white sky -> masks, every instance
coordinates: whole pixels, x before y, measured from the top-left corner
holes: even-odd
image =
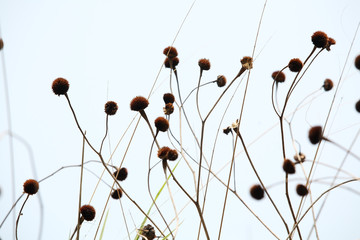
[[[164,58],[163,49],[172,44],[177,33],[174,45],[179,53],[180,62],[178,69],[183,99],[197,85],[199,71],[197,63],[200,58],[210,58],[211,70],[203,74],[203,82],[215,80],[217,75],[224,74],[230,81],[239,70],[241,58],[252,54],[256,32],[264,1],[223,0],[197,0],[182,28],[179,28],[193,1],[146,1],[142,0],[126,1],[19,1],[0,0],[0,26],[5,45],[3,51],[9,92],[13,133],[28,141],[33,152],[38,178],[43,178],[61,167],[80,163],[82,139],[64,97],[56,97],[51,90],[51,82],[58,77],[64,77],[70,81],[69,95],[82,127],[93,144],[98,147],[104,134],[105,124],[104,104],[108,100],[117,101],[120,111],[109,120],[110,135],[105,144],[104,155],[107,160],[135,115],[129,108],[130,99],[138,95],[147,96],[153,84],[157,79],[147,112],[151,121],[162,114],[162,94],[169,91],[169,69],[161,69]],[[320,88],[325,78],[330,78],[337,83],[344,68],[344,73],[327,132],[330,137],[348,148],[359,128],[359,116],[354,110],[354,104],[359,98],[360,73],[353,66],[353,60],[360,52],[360,41],[357,35],[348,63],[344,66],[359,20],[360,0],[329,1],[321,0],[316,1],[268,0],[255,52],[254,68],[251,74],[243,122],[244,139],[249,143],[278,121],[271,105],[271,73],[284,67],[291,58],[305,59],[313,47],[310,38],[314,31],[322,30],[338,42],[330,51],[321,53],[300,83],[289,105],[289,114],[306,95]],[[67,239],[75,227],[80,167],[64,170],[40,184],[44,214],[43,239]],[[358,194],[344,189],[339,189],[330,196],[318,223],[320,239],[360,239]],[[122,185],[146,212],[151,202],[147,190],[147,165],[152,138],[147,126],[142,118],[123,164],[129,171],[129,177]],[[230,194],[221,239],[271,239],[272,235],[247,211],[240,201]],[[282,181],[280,131],[278,126],[248,149],[266,185]],[[237,190],[239,194],[282,240],[286,238],[285,228],[267,198],[258,202],[249,197],[248,188],[257,181],[243,152],[236,157]],[[4,85],[4,69],[2,64],[0,95],[0,221],[12,205],[12,192],[8,127]],[[293,124],[295,134],[303,152],[311,159],[317,148],[308,143],[307,132],[310,126],[323,124],[335,91],[323,94],[298,112]],[[205,212],[205,216],[212,239],[217,238],[225,193],[224,187],[214,180],[211,184]],[[37,239],[40,220],[38,196],[32,196],[25,206],[19,227],[19,239]],[[15,160],[15,194],[17,198],[22,192],[22,185],[25,180],[34,177],[27,150],[21,142],[14,138]],[[119,203],[110,200],[108,219],[103,239],[126,239],[127,235]],[[235,89],[236,83],[218,106],[207,124],[205,154],[210,159],[215,135],[222,115]],[[190,204],[180,216],[181,223],[177,239],[196,239],[199,221],[195,207]],[[92,202],[98,214],[94,222],[83,224],[81,239],[93,239],[109,189],[105,184],[101,184]],[[220,134],[215,153],[214,168],[217,172],[231,157],[231,137]],[[221,128],[228,126],[239,116],[245,80],[235,95],[230,109],[226,114]],[[143,216],[129,200],[124,198],[123,205],[127,222],[131,231],[142,222]],[[212,85],[200,89],[200,104],[205,114],[222,90]],[[346,153],[327,143],[321,154],[320,161],[338,166]],[[284,184],[269,189],[291,227],[291,217],[284,193]],[[194,193],[193,179],[183,159],[175,174],[190,192]],[[98,179],[85,170],[83,202],[88,204]],[[113,156],[113,161],[117,166],[123,157],[133,129],[133,123]],[[200,136],[200,124],[193,97],[188,99],[189,119]],[[188,128],[183,128],[185,147],[194,157],[200,155]],[[161,168],[157,166],[151,175],[152,191],[155,195],[164,178]],[[167,219],[172,219],[174,215],[166,189],[159,202]],[[13,220],[11,214],[0,231],[0,239],[13,239]],[[299,199],[294,192],[295,184],[305,181],[299,167],[290,188],[293,204],[297,207]],[[175,184],[171,184],[179,211],[188,200]],[[343,168],[356,175],[360,163],[350,156]],[[314,178],[333,176],[335,172],[319,165]],[[313,183],[314,199],[327,188],[327,184]],[[285,90],[294,74],[287,71],[287,82],[280,87],[279,98],[283,99]],[[306,239],[311,221],[310,213],[301,226]],[[287,129],[287,156],[292,159],[294,152]],[[102,168],[100,164],[89,163],[88,168],[100,176]],[[97,159],[95,154],[88,147],[84,160]],[[173,116],[173,132],[178,136],[177,114]],[[158,140],[164,145],[171,145],[164,133]],[[155,211],[153,216],[163,230],[165,226]],[[219,176],[226,182],[229,166]],[[360,192],[358,182],[347,186]],[[352,149],[359,154],[360,147],[358,142]],[[154,164],[157,160],[153,149],[151,160]],[[19,213],[22,198],[14,211]],[[105,181],[110,184],[110,178],[106,177]]]

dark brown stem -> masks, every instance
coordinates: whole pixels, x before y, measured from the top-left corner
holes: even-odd
[[[20,210],[16,221],[15,234],[16,240],[18,240],[18,226],[20,218],[21,214],[22,216],[22,211],[25,205],[25,204],[27,201],[30,195],[28,193],[27,196],[23,204],[22,205]]]

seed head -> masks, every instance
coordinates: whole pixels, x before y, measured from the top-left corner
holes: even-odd
[[[325,91],[330,91],[333,87],[333,83],[331,79],[326,79],[324,82],[323,87]]]
[[[132,100],[130,104],[130,109],[134,111],[140,111],[145,109],[149,104],[148,100],[145,98],[141,96],[138,96],[133,99]]]
[[[305,185],[299,184],[296,186],[296,191],[299,196],[306,196],[308,194],[308,190]]]
[[[286,76],[285,75],[282,71],[276,71],[272,73],[272,77],[274,81],[281,83],[285,81]]]
[[[172,103],[167,103],[163,109],[165,115],[169,115],[173,113],[174,109],[174,107]]]
[[[178,154],[176,150],[174,149],[170,149],[167,153],[167,159],[171,161],[175,161],[178,157]]]
[[[115,115],[118,109],[118,106],[116,102],[112,101],[108,101],[105,105],[105,113],[108,115]]]
[[[227,81],[225,76],[223,75],[219,75],[218,77],[217,75],[217,79],[216,82],[218,86],[218,87],[222,87],[225,86]]]
[[[199,66],[201,70],[205,70],[206,71],[210,69],[210,61],[208,59],[202,58],[204,59],[200,59],[198,63]]]
[[[333,38],[329,37],[328,42],[326,47],[327,51],[328,51],[332,50],[330,48],[331,46],[336,44],[336,42]]]
[[[288,66],[290,70],[290,71],[294,72],[298,72],[302,69],[303,65],[302,61],[298,58],[293,58],[295,59],[291,59],[288,65]]]
[[[116,199],[116,200],[121,198],[123,193],[121,192],[123,191],[119,188],[115,190],[111,193],[111,197],[114,199]]]
[[[155,237],[155,230],[153,226],[149,224],[148,224],[145,226],[140,230],[141,234],[142,236],[143,234],[142,240],[145,240],[145,236],[147,240],[151,240],[155,239],[156,235]]]
[[[301,163],[305,161],[306,157],[303,153],[299,152],[299,154],[297,155],[296,153],[294,156],[294,160],[299,163],[301,162]],[[299,155],[299,158],[298,156]]]
[[[167,131],[169,127],[169,123],[168,120],[163,117],[159,117],[155,119],[155,127],[156,127],[158,131],[165,132]]]
[[[356,102],[355,107],[356,111],[360,113],[360,100]]]
[[[319,48],[323,48],[327,47],[328,43],[328,39],[329,41],[327,34],[321,31],[317,31],[312,35],[311,39],[315,47]]]
[[[118,178],[117,179],[117,180],[122,181],[126,179],[128,175],[128,171],[127,168],[123,167],[113,173],[114,177]]]
[[[171,93],[166,93],[163,95],[163,99],[165,103],[165,104],[170,103],[174,103],[175,99],[174,95]]]
[[[227,135],[231,132],[231,128],[229,127],[223,129],[223,133]]]
[[[4,46],[4,43],[2,38],[0,38],[0,50],[2,50]]]
[[[283,169],[286,173],[290,174],[294,174],[295,172],[295,166],[294,162],[290,161],[292,160],[286,159],[285,159],[283,163]]]
[[[250,189],[250,194],[253,198],[257,200],[261,200],[264,196],[264,191],[261,186],[257,184],[258,185],[253,185]]]
[[[170,61],[172,61],[172,65],[173,69],[179,64],[179,58],[177,57],[173,57],[175,58],[170,59],[167,57],[164,62],[164,64],[166,68],[170,68]]]
[[[58,78],[54,80],[52,84],[52,89],[55,94],[59,96],[62,95],[66,94],[69,88],[69,84],[67,80],[63,78]]]
[[[248,70],[252,69],[253,67],[253,59],[251,57],[247,56],[246,56],[242,58],[240,62],[241,62],[243,68],[247,69]]]
[[[23,185],[24,193],[26,193],[30,195],[36,194],[38,192],[39,188],[39,184],[36,180],[32,179],[28,179],[30,180],[26,180]]]
[[[355,63],[354,61],[355,66],[359,71],[360,69],[360,55],[358,55],[355,59]]]
[[[80,209],[80,211],[83,217],[86,221],[91,221],[95,218],[96,212],[94,208],[90,205],[83,205]]]
[[[174,58],[178,56],[178,53],[175,47],[168,46],[170,47],[166,47],[163,51],[163,54],[167,56],[169,58]]]
[[[168,153],[171,149],[168,147],[165,146],[163,147],[158,150],[158,154],[157,154],[159,158],[163,160],[167,160],[168,154]]]
[[[322,127],[320,126],[317,126],[310,128],[308,136],[310,141],[312,144],[316,144],[319,143],[322,138]]]

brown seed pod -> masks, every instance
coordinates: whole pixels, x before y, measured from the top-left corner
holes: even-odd
[[[148,224],[147,225],[143,227],[140,231],[141,233],[141,235],[145,236],[143,237],[142,236],[142,240],[153,240],[156,238],[155,231],[154,227],[152,225]],[[145,237],[146,237],[146,239],[144,238]]]
[[[355,59],[354,63],[356,68],[359,70],[360,70],[360,55],[358,55]]]
[[[108,101],[105,105],[105,113],[108,115],[115,115],[118,109],[118,106],[116,102],[112,101]]]
[[[121,198],[123,194],[122,190],[119,188],[115,190],[111,193],[111,196],[113,199],[117,199],[116,200]]]
[[[356,111],[360,113],[360,100],[356,102],[355,107]]]
[[[258,185],[253,185],[250,189],[250,194],[253,198],[257,200],[261,200],[264,196],[264,192],[263,188],[260,185],[256,184]]]
[[[219,75],[218,77],[217,75],[217,79],[216,82],[218,86],[218,87],[222,87],[225,86],[227,81],[225,76],[223,75]]]
[[[285,159],[283,163],[283,170],[288,174],[294,174],[296,170],[295,171],[295,166],[294,162],[293,162],[290,160],[289,159]]]
[[[310,128],[308,135],[309,139],[312,144],[316,144],[319,143],[322,138],[322,127],[320,126],[317,126]]]
[[[202,58],[204,59],[200,59],[198,62],[198,66],[199,64],[200,69],[205,71],[209,70],[211,65],[210,66],[210,61],[208,59]]]
[[[80,209],[81,214],[86,221],[91,221],[95,218],[96,212],[94,208],[90,205],[83,205]]]
[[[36,194],[38,192],[39,188],[39,184],[36,180],[32,179],[31,179],[24,181],[23,187],[24,193],[26,193],[30,195]]]
[[[62,95],[66,94],[69,88],[69,84],[67,80],[63,78],[58,78],[54,80],[52,84],[52,89],[55,94],[59,96]]]
[[[328,51],[332,50],[330,48],[331,46],[336,44],[336,42],[333,38],[329,37],[328,42],[326,47],[327,51]]]
[[[327,34],[321,31],[317,31],[312,35],[311,39],[315,47],[320,48],[324,48],[328,46],[328,39],[329,41]]]
[[[301,163],[305,161],[306,157],[303,153],[299,152],[299,154],[297,155],[296,153],[294,156],[294,160],[299,163],[301,162]],[[299,158],[298,156],[299,155]]]
[[[178,154],[176,150],[174,149],[170,149],[167,153],[167,159],[171,161],[175,161],[178,157]]]
[[[158,154],[157,155],[160,159],[165,160],[167,160],[168,154],[168,153],[171,149],[168,147],[165,146],[163,147],[158,150]]]
[[[128,171],[127,168],[123,167],[113,173],[114,177],[118,178],[117,179],[117,180],[122,181],[126,179],[128,175]]]
[[[149,104],[148,100],[145,98],[141,96],[136,96],[138,97],[133,98],[130,104],[130,109],[134,111],[140,111],[145,109]]]
[[[299,196],[306,196],[308,194],[308,190],[305,185],[299,184],[296,186],[296,191]]]
[[[164,62],[164,64],[166,68],[170,68],[170,61],[172,61],[172,68],[174,69],[179,63],[179,58],[177,57],[173,57],[175,58],[170,59],[167,57]]]
[[[302,69],[303,65],[302,61],[298,58],[293,58],[295,59],[291,59],[289,62],[288,66],[290,70],[290,71],[294,72],[298,72]]]
[[[165,103],[165,104],[170,103],[174,103],[175,99],[174,95],[171,93],[166,93],[163,95],[163,99]]]
[[[229,127],[223,129],[223,133],[227,135],[231,132],[231,128]]]
[[[274,81],[281,83],[285,81],[286,77],[284,73],[281,71],[276,71],[272,73],[272,77]]]
[[[178,56],[178,53],[175,47],[169,46],[170,47],[166,47],[163,51],[163,54],[167,56],[169,58],[174,58]]]
[[[4,43],[2,38],[0,38],[0,50],[2,50],[4,46]]]
[[[172,103],[167,103],[163,109],[165,115],[169,115],[173,113],[174,109],[174,107]]]
[[[242,68],[249,70],[253,68],[253,59],[251,58],[252,57],[246,56],[242,58],[240,62],[241,62],[242,66]]]
[[[325,91],[330,91],[333,87],[333,83],[331,79],[326,79],[324,82],[323,87]]]
[[[168,130],[169,126],[169,124],[168,120],[163,117],[159,117],[155,119],[154,124],[155,122],[155,127],[156,127],[158,131],[165,132]]]

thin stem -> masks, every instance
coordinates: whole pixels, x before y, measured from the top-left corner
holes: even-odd
[[[84,157],[85,143],[85,139],[83,138],[82,154],[81,165],[80,182],[79,196],[78,209],[78,220],[77,231],[77,235],[76,239],[79,240],[80,232],[80,221],[81,217],[80,210],[81,206],[82,188],[83,175]],[[85,133],[83,134],[86,134],[86,130]]]
[[[102,149],[103,145],[108,133],[108,119],[109,115],[107,113],[106,116],[106,122],[105,126],[106,124],[105,134],[102,140],[99,152],[100,154],[102,151]]]
[[[22,211],[25,205],[25,204],[27,201],[30,195],[31,194],[27,194],[27,196],[23,204],[22,205],[20,210],[16,221],[15,234],[16,240],[18,240],[18,226],[20,218],[21,214],[22,216]]]
[[[291,202],[290,195],[289,197],[288,184],[288,173],[286,173],[285,176],[285,189],[286,197],[291,213],[291,214],[292,215],[294,222],[295,225],[297,221],[296,218]],[[297,225],[297,229],[300,240],[302,239],[301,232],[300,233],[300,229]]]

